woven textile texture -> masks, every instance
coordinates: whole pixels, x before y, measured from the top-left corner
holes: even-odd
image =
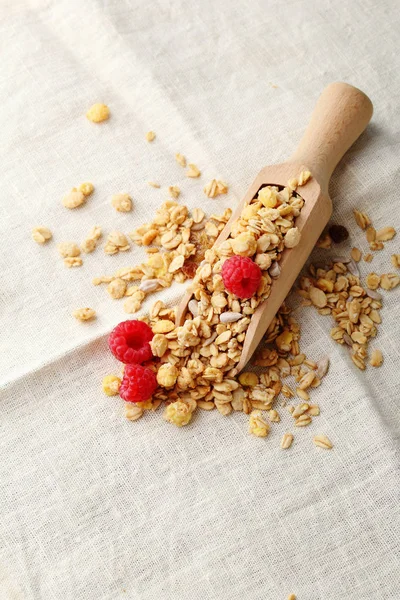
[[[384,293],[383,322],[373,346],[384,351],[383,367],[358,372],[345,350],[329,339],[330,319],[307,307],[295,311],[302,328],[302,347],[311,359],[330,355],[330,373],[312,396],[322,411],[309,427],[296,429],[293,447],[283,452],[278,445],[282,434],[293,429],[293,418],[281,409],[282,423],[273,425],[268,439],[251,438],[245,414],[200,413],[187,428],[177,429],[152,412],[136,423],[125,420],[122,400],[102,395],[101,378],[119,369],[106,347],[106,334],[125,317],[121,302],[110,300],[103,286],[93,287],[92,278],[144,260],[142,249],[107,257],[101,248],[84,257],[84,267],[66,270],[55,246],[59,241],[82,241],[94,225],[126,232],[151,219],[171,183],[181,186],[183,203],[217,213],[238,201],[262,166],[285,160],[295,150],[320,91],[331,81],[344,80],[361,88],[373,99],[375,111],[371,125],[336,169],[331,184],[335,222],[348,226],[350,236],[340,253],[356,246],[367,252],[365,236],[352,219],[353,208],[368,212],[376,228],[391,225],[399,229],[400,80],[398,72],[400,14],[397,0],[287,0],[212,1],[134,0],[4,0],[0,6],[0,180],[0,340],[0,600],[285,600],[291,592],[300,600],[397,600],[400,596],[400,487],[399,454],[400,412],[398,289]],[[97,188],[84,207],[69,212],[60,202],[65,192],[87,180]],[[390,254],[399,252],[399,233],[370,263],[360,262],[361,274],[391,272]],[[108,103],[113,117],[106,123],[93,125],[84,114],[95,101]],[[229,182],[229,194],[208,200],[201,188],[215,176]],[[111,194],[127,191],[135,201],[132,213],[117,213],[110,205]],[[203,171],[200,180],[189,179],[173,157],[179,151]],[[35,225],[47,225],[55,238],[43,248],[32,241],[30,231]],[[81,306],[92,306],[99,313],[96,322],[81,324],[70,313]],[[330,452],[314,447],[311,436],[324,432],[335,444]],[[173,306],[183,291],[177,286],[159,296]],[[153,143],[146,142],[145,135],[150,128],[158,135]],[[148,187],[147,180],[159,181],[162,189]],[[330,255],[322,249],[314,257]]]

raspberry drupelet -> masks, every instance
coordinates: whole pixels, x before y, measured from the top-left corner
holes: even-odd
[[[256,292],[260,283],[262,275],[260,267],[249,257],[233,256],[224,262],[222,269],[222,277],[226,290],[231,293],[242,299],[246,299],[252,297]]]
[[[128,320],[118,324],[110,334],[108,341],[109,347],[114,356],[120,361],[126,364],[140,364],[152,358],[152,351],[150,346],[150,342],[154,335],[150,327],[144,322],[136,320]]]

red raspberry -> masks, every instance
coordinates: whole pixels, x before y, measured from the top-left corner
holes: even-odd
[[[126,364],[138,364],[144,362],[152,357],[152,351],[149,343],[154,335],[150,327],[144,322],[136,320],[128,320],[118,324],[110,334],[108,341],[110,350],[117,359]]]
[[[252,297],[257,291],[262,275],[260,267],[249,257],[233,256],[224,262],[222,269],[222,277],[226,290],[234,294],[240,298],[245,299]]]
[[[156,375],[150,368],[135,364],[125,366],[124,374],[119,391],[120,397],[129,402],[140,402],[149,400],[157,387],[157,382]]]

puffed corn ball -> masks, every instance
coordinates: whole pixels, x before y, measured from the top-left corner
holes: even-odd
[[[249,419],[249,433],[257,437],[265,437],[268,435],[270,428],[267,422],[262,418],[262,414],[260,410],[256,410],[251,412]]]
[[[102,383],[102,388],[104,392],[107,396],[113,396],[118,394],[121,383],[121,379],[119,377],[112,375],[108,375],[103,378]]]
[[[104,121],[108,119],[110,115],[110,111],[107,105],[101,103],[97,103],[92,105],[86,114],[86,116],[91,122],[98,123]]]
[[[180,401],[175,401],[177,402],[172,403],[165,409],[164,414],[164,419],[173,424],[179,427],[187,425],[190,421],[192,417],[192,413],[189,407],[184,403]]]
[[[178,369],[174,366],[168,363],[162,365],[159,369],[157,373],[157,381],[160,386],[167,388],[173,387],[177,380],[179,374]]]

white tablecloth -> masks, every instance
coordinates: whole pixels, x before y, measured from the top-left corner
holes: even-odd
[[[1,162],[0,247],[1,378],[0,421],[0,598],[6,600],[107,600],[123,598],[143,600],[280,600],[295,592],[299,600],[394,600],[399,598],[399,318],[395,311],[397,291],[384,293],[383,321],[376,343],[386,357],[382,368],[361,373],[353,366],[347,353],[329,338],[331,321],[308,308],[297,312],[303,330],[302,345],[311,358],[329,354],[332,366],[325,382],[312,393],[322,412],[310,427],[295,431],[294,447],[284,452],[279,447],[280,436],[292,427],[292,418],[282,410],[282,421],[265,441],[250,437],[243,413],[224,418],[216,412],[200,414],[182,431],[164,422],[158,412],[132,424],[124,418],[122,401],[102,395],[100,379],[118,368],[106,348],[106,333],[125,316],[120,302],[110,300],[103,287],[92,287],[91,278],[143,260],[140,248],[112,258],[99,251],[87,256],[81,269],[65,269],[55,244],[67,240],[81,242],[94,224],[127,232],[147,220],[166,197],[166,186],[177,183],[182,189],[182,202],[217,212],[234,205],[262,166],[284,160],[295,148],[319,93],[329,81],[346,80],[370,94],[376,108],[372,124],[335,171],[331,186],[335,222],[346,224],[352,236],[345,250],[355,245],[367,251],[364,234],[352,220],[352,208],[368,211],[376,227],[399,224],[399,8],[396,0],[320,1],[139,1],[18,0],[2,3],[0,31]],[[97,189],[84,208],[68,212],[60,202],[65,192],[83,181],[92,181]],[[398,236],[370,264],[361,263],[362,273],[391,271],[390,254],[399,251]],[[99,127],[85,120],[85,112],[94,101],[108,103],[113,117]],[[136,201],[133,213],[117,214],[110,206],[111,194],[127,190]],[[230,183],[228,196],[206,200],[201,187],[215,176]],[[175,152],[183,153],[202,170],[201,180],[188,180],[174,159]],[[40,223],[51,228],[55,239],[43,248],[31,241],[30,229]],[[95,307],[98,321],[82,325],[70,316],[80,306]],[[330,453],[314,447],[310,438],[324,432],[336,445]],[[182,290],[166,290],[164,298],[173,303]],[[158,134],[151,145],[143,137],[150,128]],[[146,180],[160,181],[164,188],[151,189]]]

